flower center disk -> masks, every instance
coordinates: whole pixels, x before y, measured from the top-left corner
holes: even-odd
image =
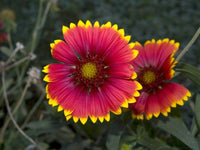
[[[150,84],[156,80],[156,76],[154,72],[150,71],[146,71],[148,72],[145,72],[143,76],[143,80],[146,84]]]
[[[91,79],[96,77],[97,73],[97,69],[96,64],[92,63],[93,62],[89,62],[84,64],[83,63],[81,70],[83,78],[84,77],[88,79]]]
[[[161,86],[164,79],[164,75],[160,70],[156,70],[156,68],[150,67],[146,67],[148,68],[144,68],[138,75],[138,81],[142,84],[143,88],[144,91],[147,92],[152,92],[154,91]]]
[[[80,60],[80,64],[76,66],[76,70],[73,75],[75,80],[75,84],[81,84],[88,88],[89,89],[93,88],[97,88],[104,84],[104,83],[106,76],[107,73],[106,72],[105,66],[102,59],[96,58],[98,57],[93,57],[89,55],[89,56]]]

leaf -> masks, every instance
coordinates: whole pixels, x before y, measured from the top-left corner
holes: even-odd
[[[28,132],[28,131],[36,136],[46,133],[53,133],[57,132],[56,133],[60,132],[62,133],[64,132],[64,134],[68,134],[68,136],[69,138],[74,136],[72,131],[66,127],[65,126],[65,130],[63,130],[63,127],[61,131],[61,128],[63,124],[59,122],[47,120],[42,120],[40,121],[30,122],[26,127],[30,129],[26,132]]]
[[[195,116],[192,120],[190,131],[193,136],[195,136],[198,132],[197,122]]]
[[[9,57],[10,56],[12,52],[8,47],[2,46],[1,48],[0,46],[0,51],[5,54],[5,55]]]
[[[181,141],[186,145],[192,149],[195,150],[199,150],[197,141],[196,140],[189,131],[185,125],[180,119],[176,118],[169,117],[169,121],[168,121],[165,123],[160,121],[158,124],[158,127],[167,132],[171,134],[177,138]]]
[[[175,148],[171,147],[161,140],[157,138],[154,139],[148,136],[148,132],[146,131],[144,127],[140,126],[138,127],[137,128],[137,143],[141,144],[141,145],[146,147],[150,149],[151,150],[159,150],[157,149],[167,148],[173,150],[178,150]]]
[[[28,128],[35,129],[41,129],[39,130],[43,129],[54,128],[59,128],[59,126],[60,125],[56,124],[57,123],[52,121],[46,120],[40,120],[42,121],[37,121],[29,123],[27,126]]]
[[[149,148],[151,150],[158,150],[159,148],[159,150],[163,149],[161,150],[165,149],[168,150],[166,149],[171,150],[176,150],[178,149],[169,146],[165,143],[159,139],[158,138],[154,139],[151,138],[146,135],[141,136],[143,137],[138,138],[137,142],[142,145]]]
[[[191,65],[182,63],[179,63],[178,68],[175,70],[182,73],[193,82],[199,85],[200,85],[200,70],[197,68]]]
[[[121,134],[117,135],[109,134],[107,138],[106,146],[108,150],[118,150],[119,149],[120,137],[121,139]]]
[[[91,149],[94,150],[103,150],[103,149],[99,147],[95,147],[95,146]]]
[[[81,144],[79,143],[73,142],[75,143],[73,143],[66,147],[68,148],[65,149],[70,150],[83,150],[83,148]]]
[[[198,126],[200,126],[200,94],[197,94],[195,104],[195,110],[194,108],[195,112],[196,118]]]

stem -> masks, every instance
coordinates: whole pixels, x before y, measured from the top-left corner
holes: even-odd
[[[13,50],[12,39],[11,38],[10,31],[11,30],[7,31],[8,39],[8,43],[11,50]]]
[[[11,65],[5,68],[5,70],[8,70],[20,64],[29,59],[30,59],[30,56],[27,56],[25,57]]]
[[[49,1],[46,7],[41,21],[40,28],[40,29],[43,28],[44,25],[46,21],[47,16],[50,8],[52,4],[52,1]]]
[[[7,110],[10,118],[14,125],[21,134],[29,141],[34,145],[40,149],[42,149],[36,142],[23,131],[16,122],[11,112],[8,100],[7,95],[5,84],[5,70],[3,70],[2,73],[2,80],[3,94]]]
[[[30,78],[27,82],[25,87],[21,95],[20,99],[12,112],[13,117],[21,105],[24,99],[24,97],[26,93],[29,86],[30,86],[31,81]],[[10,118],[8,118],[4,124],[4,126],[2,127],[0,139],[0,143],[2,143],[4,138],[4,134],[9,124],[10,120]]]
[[[176,60],[177,61],[179,61],[185,54],[190,48],[191,47],[198,37],[200,33],[200,26],[190,41],[186,46],[177,57]]]
[[[44,98],[46,94],[44,92],[40,97],[39,99],[31,110],[28,114],[28,116],[27,116],[25,121],[24,122],[21,127],[23,129],[26,125],[30,119],[31,117],[39,106],[43,100],[43,98]]]
[[[7,65],[11,62],[13,58],[19,50],[20,49],[16,48],[15,49],[11,54],[7,61],[6,60],[6,65]]]
[[[31,42],[31,46],[29,52],[33,52],[35,50],[37,38],[38,37],[39,27],[41,20],[42,12],[43,4],[43,0],[40,0],[38,14],[35,26],[32,36]]]
[[[50,7],[52,3],[52,1],[49,1],[49,2],[46,7],[44,11],[44,15],[42,17],[43,4],[44,0],[40,0],[38,14],[37,19],[34,30],[32,35],[32,39],[30,41],[30,49],[28,51],[33,53],[34,52],[37,45],[37,43],[39,40],[40,35],[39,33],[42,29],[45,23],[47,15],[49,11]],[[19,79],[19,80],[23,80],[22,79],[28,66],[30,62],[28,61],[24,66],[21,71],[21,75]]]

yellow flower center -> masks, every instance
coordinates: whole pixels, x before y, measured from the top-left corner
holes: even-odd
[[[156,76],[154,72],[150,71],[148,71],[144,73],[143,77],[143,81],[147,84],[149,84],[155,81],[156,80]]]
[[[81,70],[83,78],[84,77],[89,79],[97,77],[96,76],[97,72],[97,68],[95,64],[90,62],[83,64]]]

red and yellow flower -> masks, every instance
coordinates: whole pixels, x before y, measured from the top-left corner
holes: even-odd
[[[7,34],[0,32],[0,45],[5,41],[9,40],[8,39],[8,38]],[[3,27],[3,25],[1,21],[0,22],[0,31]]]
[[[136,103],[130,104],[130,108],[132,111],[132,118],[143,119],[145,114],[146,119],[150,120],[153,116],[158,117],[161,112],[166,117],[171,110],[171,107],[176,107],[177,104],[182,105],[184,104],[183,100],[187,101],[189,96],[191,96],[190,92],[186,88],[181,85],[176,83],[169,82],[167,81],[171,80],[175,72],[173,68],[177,62],[174,57],[174,56],[177,51],[179,47],[179,43],[177,43],[173,40],[166,39],[155,41],[154,39],[151,41],[147,41],[144,45],[144,47],[137,41],[133,49],[138,50],[139,52],[138,56],[131,62],[135,70],[138,75],[137,79],[139,83],[141,83],[143,87],[140,97],[136,98]]]
[[[71,23],[69,28],[64,25],[62,29],[65,41],[57,40],[50,44],[51,48],[51,53],[53,57],[63,63],[56,63],[45,66],[43,72],[48,73],[44,78],[44,81],[49,82],[46,87],[47,98],[49,99],[49,104],[53,106],[58,106],[58,111],[64,110],[64,114],[68,121],[72,116],[75,123],[80,119],[81,123],[85,124],[89,116],[94,124],[98,118],[101,122],[110,120],[110,111],[116,114],[121,114],[121,107],[128,107],[128,103],[135,103],[135,97],[140,96],[138,91],[142,88],[140,84],[134,80],[137,76],[132,67],[131,62],[137,55],[139,51],[133,50],[134,44],[129,42],[130,40],[130,36],[124,36],[124,29],[119,29],[116,24],[112,26],[110,22],[107,23],[100,26],[98,21],[96,21],[93,26],[90,21],[86,21],[86,23],[79,21],[77,25]]]

